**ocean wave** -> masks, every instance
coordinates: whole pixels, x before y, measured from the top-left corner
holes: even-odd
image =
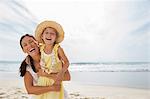
[[[133,64],[126,63],[122,64],[124,63],[107,63],[109,64],[105,63],[106,64],[102,63],[74,63],[70,65],[69,68],[70,71],[74,71],[87,72],[150,72],[150,63],[133,63],[135,64],[131,63]],[[21,62],[0,62],[0,71],[3,72],[17,72],[19,71],[20,63]]]

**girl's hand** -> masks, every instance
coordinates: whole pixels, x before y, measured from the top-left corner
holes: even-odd
[[[39,71],[37,73],[38,76],[46,76],[47,74],[42,70],[44,69],[39,69]]]

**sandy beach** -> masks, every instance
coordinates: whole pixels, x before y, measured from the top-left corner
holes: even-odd
[[[68,98],[71,99],[150,99],[150,91],[149,89],[145,89],[127,88],[123,87],[107,86],[91,85],[83,84],[75,82],[70,81],[68,82],[64,82],[64,85],[65,89],[68,93]],[[4,79],[0,81],[0,99],[29,99],[30,97],[27,93],[24,87],[22,79],[18,80],[19,79],[13,79],[7,80],[9,79]]]

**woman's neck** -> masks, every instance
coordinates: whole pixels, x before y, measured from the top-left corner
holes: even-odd
[[[34,62],[35,62],[39,63],[40,61],[40,55],[41,54],[37,55],[33,57],[32,57]]]
[[[33,63],[36,71],[37,73],[40,68],[41,68],[40,63],[40,55],[40,54],[33,57],[32,56],[33,59]]]

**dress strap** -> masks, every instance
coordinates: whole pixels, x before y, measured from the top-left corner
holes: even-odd
[[[57,56],[58,52],[58,48],[61,46],[59,44],[55,44],[54,47],[54,52]]]
[[[45,44],[40,44],[40,52],[44,51]]]
[[[57,63],[59,61],[58,52],[58,48],[61,46],[59,44],[55,44],[54,48],[54,52],[56,60]]]

